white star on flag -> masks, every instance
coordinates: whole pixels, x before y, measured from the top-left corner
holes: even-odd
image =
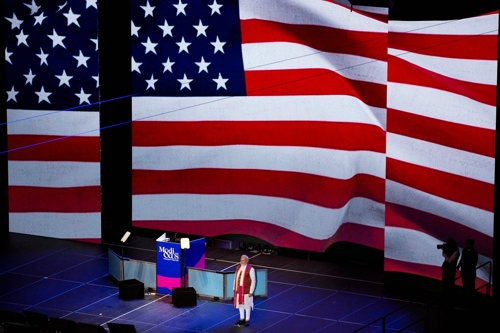
[[[44,54],[43,50],[42,49],[41,47],[40,49],[41,53],[40,54],[36,54],[40,59],[40,66],[43,66],[41,65],[46,64],[48,67],[47,57],[48,59],[49,54]]]
[[[165,73],[165,71],[171,71],[169,72],[173,73],[172,69],[172,65],[176,63],[175,62],[171,62],[169,58],[170,57],[168,57],[166,62],[162,63],[164,65],[164,69],[163,73]]]
[[[73,78],[73,76],[68,76],[65,71],[64,69],[63,72],[61,75],[55,75],[60,81],[59,86],[63,86],[61,85],[65,84],[69,87],[70,87],[69,80]]]
[[[35,20],[34,27],[37,23],[38,24],[42,25],[43,20],[48,17],[46,16],[44,16],[44,12],[43,11],[40,15],[36,16],[35,15]]]
[[[203,55],[200,62],[195,62],[195,63],[199,68],[199,72],[197,73],[202,73],[200,72],[204,71],[208,73],[208,66],[212,63],[208,62],[205,62]]]
[[[92,76],[92,77],[96,82],[96,88],[100,87],[99,86],[99,76],[98,75],[96,76]]]
[[[178,4],[173,4],[174,7],[176,7],[177,11],[176,17],[177,16],[181,13],[185,15],[186,17],[185,7],[188,5],[183,3],[179,0]]]
[[[94,44],[95,42],[96,47],[95,45],[95,51],[99,50],[98,49],[98,39],[90,39]]]
[[[10,57],[13,53],[14,52],[8,52],[7,48],[6,46],[5,53],[5,60],[11,64],[12,64]]]
[[[61,36],[57,35],[57,34],[54,28],[53,30],[53,34],[51,35],[47,35],[53,42],[53,48],[58,45],[63,46],[61,47],[66,48],[62,41],[66,38],[65,36]]]
[[[226,90],[227,90],[226,85],[225,86],[226,82],[230,79],[226,79],[222,78],[221,73],[219,73],[219,75],[217,79],[213,79],[213,81],[217,83],[217,90],[222,87],[223,88]]]
[[[219,13],[217,14],[221,15],[220,10],[220,8],[224,5],[219,5],[216,0],[214,0],[213,4],[212,5],[208,5],[208,7],[210,7],[212,9],[211,16],[215,13]]]
[[[155,48],[158,44],[159,43],[152,43],[150,39],[150,37],[149,36],[146,43],[140,43],[146,48],[145,50],[145,54],[149,53],[147,52],[152,52],[156,54],[157,54]]]
[[[197,37],[201,35],[207,36],[206,34],[206,30],[208,27],[208,25],[206,26],[203,25],[201,20],[200,18],[198,26],[193,26],[197,31]]]
[[[28,39],[29,35],[24,35],[24,33],[22,29],[20,33],[21,34],[16,35],[16,37],[18,41],[17,46],[21,45],[19,44],[24,44],[29,47],[28,43],[27,42],[27,37]]]
[[[69,26],[72,24],[74,24],[80,27],[80,25],[78,21],[78,19],[81,15],[73,13],[71,7],[70,9],[68,12],[68,13],[63,14],[67,19],[67,26]]]
[[[91,94],[86,94],[83,89],[82,87],[80,93],[75,93],[76,96],[80,99],[79,104],[80,105],[85,102],[88,104],[90,104],[89,100],[89,96],[90,98]]]
[[[223,47],[226,43],[227,42],[222,42],[220,41],[218,36],[217,35],[216,41],[211,43],[214,47],[214,55],[217,51],[221,51],[219,52],[224,53]]]
[[[158,80],[153,78],[155,77],[153,75],[152,73],[151,77],[152,78],[148,80],[144,80],[146,81],[148,85],[146,89],[147,91],[149,88],[153,88],[151,89],[155,90],[155,84]]]
[[[191,90],[190,86],[190,82],[194,81],[193,80],[186,77],[186,74],[184,74],[183,78],[178,80],[181,84],[180,90],[184,89],[182,88],[186,88],[190,90]]]
[[[23,20],[19,20],[16,16],[14,12],[13,14],[13,17],[9,19],[9,18],[6,17],[4,18],[10,22],[11,22],[11,30],[16,29],[14,28],[20,29],[20,27],[23,22]]]
[[[155,6],[150,6],[149,1],[147,1],[147,5],[145,6],[139,6],[145,11],[144,18],[148,16],[149,14],[152,18],[153,16],[153,11],[155,8]]]
[[[82,65],[86,67],[88,67],[87,64],[88,59],[90,59],[90,57],[85,57],[80,49],[78,56],[73,56],[78,62],[77,67],[81,66]]]
[[[141,27],[139,26],[135,26],[134,22],[132,20],[131,22],[131,36],[132,36],[136,35],[135,36],[139,37],[138,32],[139,31]]]
[[[36,14],[41,7],[42,6],[37,6],[37,5],[34,0],[33,0],[31,4],[24,3],[25,6],[29,8],[30,8],[31,12],[30,15],[32,15]]]
[[[143,63],[137,62],[135,60],[133,56],[132,59],[132,72],[135,71],[139,73],[141,73],[139,68],[142,64]]]
[[[171,35],[169,36],[173,37],[172,30],[175,27],[173,26],[167,25],[169,24],[165,18],[164,24],[163,26],[159,25],[157,26],[163,30],[163,37],[167,36],[165,35]]]
[[[58,12],[62,10],[67,4],[67,0],[64,4],[58,6],[58,10],[55,12]]]
[[[22,75],[26,77],[26,81],[25,84],[26,86],[29,82],[30,85],[33,85],[33,80],[36,75],[33,74],[31,68],[30,69],[28,74],[24,74]]]
[[[86,8],[88,8],[92,6],[93,7],[96,9],[97,9],[97,0],[86,0]]]
[[[8,97],[7,102],[11,100],[15,101],[16,103],[17,101],[16,96],[19,92],[14,90],[14,86],[13,85],[10,91],[7,91]]]
[[[52,104],[51,103],[48,98],[52,93],[50,92],[45,92],[44,87],[42,86],[40,91],[38,92],[34,92],[38,95],[39,99],[38,98],[38,103],[42,103],[40,102],[45,101],[50,104]]]
[[[191,43],[186,43],[183,36],[181,42],[176,43],[179,47],[179,52],[177,53],[181,53],[182,51],[186,51],[184,52],[189,53],[188,48]]]

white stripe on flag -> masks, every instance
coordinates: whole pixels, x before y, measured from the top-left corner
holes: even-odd
[[[408,262],[414,264],[422,264],[434,266],[441,266],[444,260],[442,256],[442,251],[437,249],[436,245],[444,243],[444,240],[439,240],[425,233],[415,230],[405,228],[391,227],[385,227],[385,245],[384,252],[385,258]],[[488,281],[488,273],[484,267],[478,271],[478,277],[484,281]],[[490,261],[492,259],[479,254],[478,265]],[[460,247],[458,252],[463,253]],[[409,249],[405,251],[401,249]]]
[[[202,221],[231,219],[241,219],[265,222],[285,228],[314,239],[327,239],[335,233],[343,222],[353,222],[358,224],[382,228],[384,224],[384,205],[365,198],[353,198],[343,207],[339,209],[330,209],[288,199],[250,195],[210,195],[188,194],[165,194],[161,195],[133,195],[133,213],[132,220],[197,220]],[[310,226],[314,222],[314,229]]]
[[[235,121],[258,121],[262,120],[267,121],[293,121],[297,120],[335,122],[346,122],[372,124],[385,130],[386,122],[386,110],[366,105],[358,99],[351,96],[336,96],[320,95],[318,96],[275,96],[269,97],[265,96],[245,97],[192,97],[188,98],[180,97],[136,97],[132,98],[133,120],[138,121],[142,119],[146,121],[216,121],[220,120]]]
[[[397,49],[389,48],[388,53],[392,56],[396,56],[418,66],[426,69],[430,71],[435,72],[448,77],[464,81],[492,85],[496,85],[497,81],[497,61],[495,60],[458,59],[452,58],[447,58],[436,56],[424,55]]]
[[[392,82],[388,82],[388,92],[387,107],[420,115],[436,119],[462,124],[489,129],[495,129],[496,125],[496,107],[481,103],[464,96],[436,89],[413,85]]]
[[[377,61],[373,59],[360,56],[337,53],[322,52],[301,44],[282,42],[275,42],[273,43],[253,43],[243,44],[242,48],[244,67],[245,71],[258,70],[277,70],[321,68],[335,72],[349,79],[386,84],[387,62],[383,61]]]
[[[495,159],[477,154],[417,139],[388,132],[386,135],[387,149],[387,157],[438,170],[494,184],[494,173]]]
[[[11,232],[29,234],[47,237],[60,238],[101,238],[101,215],[99,211],[98,213],[9,213],[9,228]]]
[[[498,33],[498,14],[493,14],[451,21],[397,21],[391,20],[389,24],[389,32],[424,34],[447,35],[475,35],[486,34],[493,35]]]
[[[451,220],[487,235],[493,237],[493,213],[477,208],[435,196],[430,194],[387,179],[386,182],[386,202],[390,202],[433,214]]]
[[[331,27],[355,31],[383,32],[387,33],[387,24],[367,17],[361,14],[353,12],[349,9],[331,2],[320,0],[277,0],[273,1],[265,0],[240,0],[240,20],[254,19],[258,19],[298,25],[311,25]]]
[[[46,111],[24,110],[19,110],[7,109],[7,118],[8,126],[7,130],[9,135],[18,134],[41,135],[67,136],[76,135],[83,133],[82,136],[99,136],[99,112],[82,112],[60,111]]]
[[[179,146],[157,147],[133,147],[133,169],[152,170],[177,170],[197,168],[250,169],[299,172],[340,179],[348,179],[357,174],[369,174],[385,179],[385,154],[366,151],[348,151],[317,148],[237,145],[233,146]]]
[[[100,164],[93,162],[69,162],[59,161],[55,162],[35,161],[8,161],[9,173],[9,186],[31,186],[59,188],[85,186],[100,186]]]

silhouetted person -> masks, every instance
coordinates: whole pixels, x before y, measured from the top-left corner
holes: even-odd
[[[442,265],[442,275],[443,291],[445,298],[451,301],[453,297],[455,284],[456,269],[459,257],[460,256],[458,246],[457,248],[456,241],[452,238],[448,238],[445,244],[442,245],[442,256],[444,257],[444,261]]]
[[[457,268],[461,270],[462,283],[465,296],[470,296],[474,294],[476,290],[475,291],[476,268],[478,260],[478,252],[474,248],[474,239],[467,239]]]

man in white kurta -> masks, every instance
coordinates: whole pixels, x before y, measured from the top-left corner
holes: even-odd
[[[234,298],[234,306],[239,309],[240,319],[236,324],[238,326],[248,326],[250,323],[250,313],[253,308],[253,295],[256,283],[255,270],[252,266],[248,264],[249,258],[245,255],[241,255],[240,264],[237,268],[235,274],[235,279],[233,284]]]

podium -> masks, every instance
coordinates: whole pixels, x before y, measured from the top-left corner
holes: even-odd
[[[176,242],[172,242],[164,234],[157,239],[157,248],[156,281],[158,294],[173,294],[173,289],[186,286],[186,283],[187,267],[200,268],[205,269],[205,238],[194,240],[189,242],[189,249],[181,249],[181,244]]]

